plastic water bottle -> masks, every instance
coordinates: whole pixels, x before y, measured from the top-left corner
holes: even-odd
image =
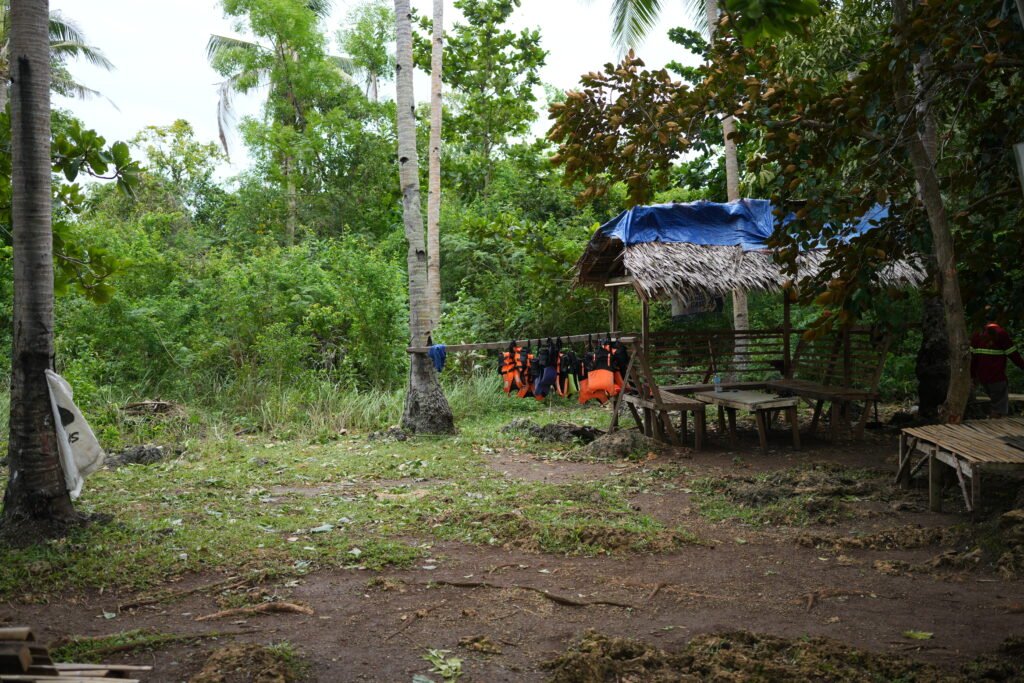
[[[715,373],[713,377],[714,392],[719,393],[722,391],[721,378],[719,374]]]

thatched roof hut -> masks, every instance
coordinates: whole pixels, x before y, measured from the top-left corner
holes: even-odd
[[[575,266],[577,284],[601,287],[611,284],[630,282],[644,300],[672,298],[683,303],[723,296],[735,289],[751,291],[776,291],[789,278],[782,273],[766,243],[773,230],[772,206],[765,200],[743,200],[727,204],[704,202],[635,207],[598,228]],[[927,277],[923,264],[916,261],[901,261],[890,265],[878,274],[881,284],[887,286],[919,286]],[[825,249],[806,251],[798,257],[800,273],[814,274],[826,257]],[[877,207],[852,229],[855,235],[872,228],[884,215],[884,207]]]

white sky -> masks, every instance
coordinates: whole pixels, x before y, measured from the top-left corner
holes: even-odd
[[[53,105],[69,109],[110,141],[130,138],[147,125],[167,125],[179,118],[191,122],[201,141],[217,140],[216,108],[218,75],[208,66],[204,50],[210,33],[234,34],[217,0],[176,0],[168,3],[151,0],[51,0],[51,8],[74,20],[84,32],[90,44],[100,48],[117,69],[108,73],[81,62],[70,66],[78,81],[103,93],[107,99],[80,101],[57,97]],[[617,60],[617,53],[611,44],[610,0],[524,0],[511,21],[512,28],[540,28],[543,46],[549,53],[541,80],[563,89],[575,87],[581,73],[600,69],[605,62]],[[670,12],[637,52],[651,67],[659,67],[674,59],[685,60],[685,51],[669,42],[666,35],[669,27],[686,23],[681,11]],[[325,27],[332,38],[355,0],[334,0],[334,12]],[[259,114],[260,97],[255,96],[235,101],[237,117]],[[241,170],[246,162],[240,141],[232,139],[233,171]],[[418,101],[428,97],[429,79],[419,72],[415,87]],[[431,14],[431,0],[413,0],[413,6],[426,15]],[[446,29],[457,20],[454,7],[446,0]],[[542,114],[537,132],[547,129],[546,114]],[[385,84],[382,96],[390,96],[393,84]]]

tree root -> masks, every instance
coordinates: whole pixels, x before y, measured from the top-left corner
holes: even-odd
[[[638,607],[633,604],[601,599],[597,600],[585,601],[553,593],[541,588],[518,584],[500,584],[483,581],[457,581],[435,580],[426,584],[441,585],[464,588],[516,589],[536,592],[554,603],[566,606],[581,607],[596,605],[605,605],[633,609]]]
[[[315,614],[314,610],[308,606],[292,603],[280,601],[276,602],[269,602],[251,606],[227,609],[214,613],[197,617],[193,621],[204,621],[234,617],[273,613],[289,613],[309,615]]]

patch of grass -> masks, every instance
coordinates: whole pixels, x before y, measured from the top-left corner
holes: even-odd
[[[182,575],[199,572],[258,572],[279,577],[301,575],[320,568],[410,566],[438,539],[518,547],[540,552],[593,554],[605,552],[658,551],[695,540],[683,530],[669,528],[629,507],[627,490],[616,481],[560,485],[509,480],[484,463],[486,443],[500,449],[510,438],[497,430],[510,416],[491,413],[462,425],[460,434],[452,437],[416,437],[403,442],[369,440],[363,435],[347,435],[325,443],[314,440],[282,440],[258,436],[211,435],[187,444],[182,455],[151,465],[130,465],[93,474],[76,506],[81,511],[109,520],[73,529],[67,536],[20,548],[4,548],[4,570],[0,575],[0,598],[32,602],[59,591],[85,588],[146,590]],[[603,422],[607,411],[555,407],[507,398],[495,389],[501,400],[526,405],[538,422],[588,417]]]
[[[154,650],[174,642],[193,641],[212,636],[204,635],[162,633],[147,629],[135,629],[105,636],[93,637],[83,636],[73,637],[51,649],[50,654],[55,662],[98,663],[114,654],[144,650]]]
[[[531,551],[565,554],[591,554],[630,551],[658,551],[694,542],[695,537],[682,531],[669,529],[649,516],[635,512],[621,493],[599,482],[556,485],[495,480],[482,483],[472,491],[446,496],[440,506],[427,507],[422,511],[424,524],[443,538],[473,543],[515,547]]]
[[[288,672],[288,677],[292,680],[303,680],[307,678],[310,670],[310,664],[296,649],[293,644],[287,641],[283,641],[276,643],[272,643],[264,649],[281,664],[280,665]]]

